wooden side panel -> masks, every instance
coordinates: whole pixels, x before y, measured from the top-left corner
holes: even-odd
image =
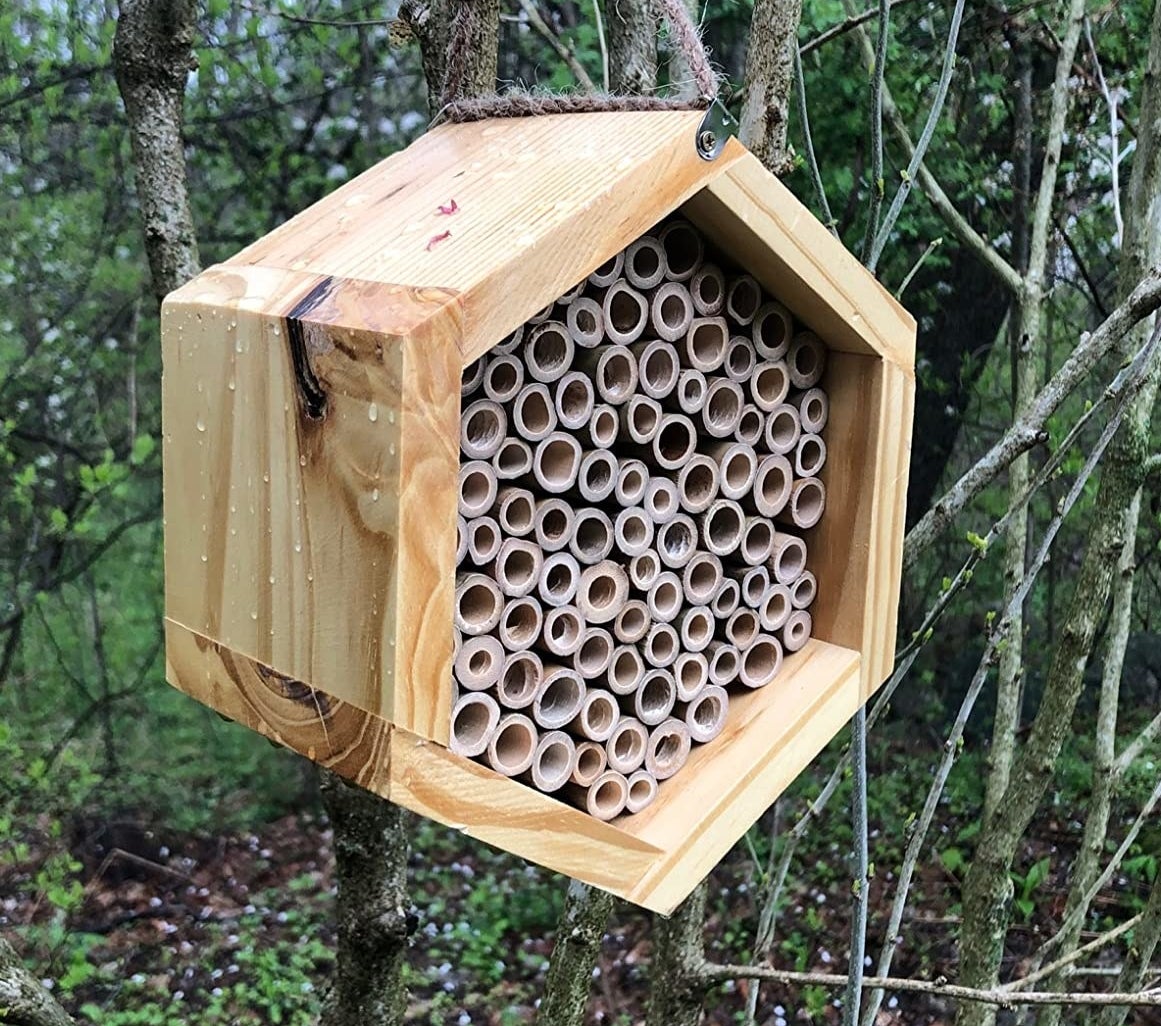
[[[912,317],[784,186],[747,152],[685,204],[682,211],[727,253],[763,283],[765,287],[834,348],[860,354],[878,354],[909,370],[914,367],[915,323]]]
[[[660,798],[642,813],[615,821],[625,832],[665,850],[665,855],[631,891],[629,899],[657,911],[671,912],[842,727],[860,704],[859,655],[847,649],[813,640],[803,650],[787,658],[782,674],[765,689],[731,696],[729,719],[724,733],[711,745],[699,746],[672,785],[662,787]]]

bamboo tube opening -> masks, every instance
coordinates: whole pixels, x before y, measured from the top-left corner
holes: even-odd
[[[467,521],[462,513],[457,515],[456,546],[456,564],[458,565],[462,563],[466,557],[467,551],[467,538],[468,534]]]
[[[527,651],[510,653],[505,660],[497,686],[497,696],[504,707],[510,709],[518,709],[527,707],[533,702],[542,682],[544,673],[542,660],[535,652]]]
[[[662,563],[667,566],[676,569],[686,566],[694,556],[697,548],[697,529],[692,519],[684,514],[678,514],[672,519],[660,525],[657,530],[657,547]]]
[[[524,383],[524,365],[512,355],[501,355],[494,357],[489,361],[483,384],[485,394],[489,400],[499,403],[505,403],[513,400]]]
[[[723,579],[720,587],[710,604],[712,612],[719,619],[727,618],[738,606],[740,601],[740,587],[737,581],[727,577]]]
[[[823,467],[826,457],[826,448],[825,443],[820,436],[811,434],[804,434],[800,437],[795,454],[795,471],[801,478],[808,478],[817,475]]]
[[[471,403],[462,416],[460,437],[461,449],[470,459],[483,460],[491,458],[499,448],[503,441],[507,431],[507,418],[503,408],[497,403],[487,399],[481,399]]]
[[[531,770],[531,779],[534,786],[545,793],[551,793],[563,787],[567,783],[573,772],[576,756],[575,744],[569,736],[561,731],[555,730],[544,735],[540,740],[535,752]]]
[[[732,281],[727,291],[726,308],[728,316],[744,326],[752,323],[761,303],[762,296],[761,289],[756,280],[748,275],[741,275]]]
[[[678,403],[681,410],[685,413],[691,415],[699,412],[704,405],[707,388],[706,376],[697,370],[683,370],[679,376],[677,390]]]
[[[727,718],[729,699],[725,689],[717,685],[709,685],[690,702],[685,713],[685,722],[693,741],[701,743],[708,743],[721,734]]]
[[[541,726],[550,729],[558,729],[573,720],[581,710],[586,692],[585,686],[579,675],[572,669],[558,666],[545,669],[545,675],[532,706],[534,721]]]
[[[601,627],[590,627],[585,632],[581,645],[573,656],[573,666],[583,679],[590,680],[600,676],[606,672],[611,661],[614,646],[612,635]]]
[[[721,318],[696,318],[692,322],[687,332],[683,354],[685,362],[691,367],[703,373],[715,372],[724,361],[729,339],[728,329],[725,320]]]
[[[793,338],[790,344],[787,359],[792,384],[795,388],[808,389],[816,385],[822,377],[825,370],[827,354],[826,348],[816,335],[810,332],[803,332]]]
[[[623,775],[614,771],[606,770],[589,789],[584,803],[587,812],[595,818],[604,821],[612,820],[624,810],[627,803],[628,793],[627,782]]]
[[[805,478],[795,482],[791,489],[789,508],[790,520],[798,527],[804,529],[814,526],[821,518],[825,509],[825,487],[818,478]],[[785,511],[779,519],[785,519]]]
[[[498,519],[500,528],[509,536],[522,537],[532,532],[535,514],[535,499],[532,492],[526,489],[509,487],[498,493]]]
[[[588,788],[605,770],[607,763],[607,756],[602,745],[593,741],[582,741],[576,745],[576,762],[570,779],[572,783]]]
[[[626,556],[631,557],[641,554],[648,549],[654,538],[654,524],[641,507],[630,507],[620,511],[614,524],[614,536],[615,544],[619,551]]]
[[[600,448],[608,448],[616,441],[619,429],[619,418],[614,408],[606,403],[595,407],[590,424],[590,437],[594,445]]]
[[[770,455],[763,458],[758,466],[751,493],[758,513],[766,517],[774,517],[784,508],[790,499],[792,486],[792,471],[789,461],[783,455]]]
[[[623,643],[632,644],[637,642],[644,638],[649,629],[651,623],[647,604],[641,599],[630,599],[618,614],[615,620],[613,632],[616,638]]]
[[[815,575],[807,569],[790,587],[790,597],[791,603],[795,609],[805,609],[810,606],[816,597],[817,587],[817,580]]]
[[[620,417],[627,435],[633,442],[643,445],[649,444],[656,432],[661,419],[661,409],[656,400],[640,395],[634,395],[621,410]]]
[[[688,462],[696,450],[697,440],[696,430],[688,417],[678,414],[666,414],[662,418],[657,432],[652,441],[652,453],[658,465],[667,470],[677,470]]]
[[[679,638],[676,630],[668,623],[659,623],[652,626],[645,640],[643,648],[643,654],[647,663],[656,668],[663,668],[672,665],[678,655],[679,647]]]
[[[583,507],[576,511],[572,536],[569,542],[569,549],[581,564],[589,565],[598,563],[611,553],[614,541],[613,525],[608,516],[601,510],[590,507]]]
[[[812,618],[810,613],[805,610],[795,610],[789,616],[780,633],[783,648],[788,652],[795,652],[804,647],[811,635],[812,629]]]
[[[523,324],[515,329],[512,333],[501,342],[494,346],[489,355],[508,355],[514,353],[523,344],[524,328]]]
[[[628,789],[626,807],[626,811],[633,815],[640,812],[656,799],[658,792],[658,785],[656,780],[647,770],[638,770],[628,778]]]
[[[639,768],[644,760],[649,737],[648,731],[640,721],[632,717],[622,716],[607,743],[606,748],[609,766],[620,773],[630,773]]]
[[[681,721],[670,718],[655,727],[649,738],[645,759],[645,766],[658,781],[674,776],[683,767],[689,756],[691,748],[691,738],[689,730]]]
[[[657,579],[661,572],[660,562],[655,552],[651,551],[646,551],[632,558],[629,565],[629,571],[630,579],[634,587],[641,591],[648,591]]]
[[[649,478],[647,467],[642,461],[635,459],[620,462],[617,481],[614,491],[616,501],[623,506],[636,506],[641,504],[644,499]]]
[[[538,443],[534,452],[533,471],[536,480],[543,489],[551,493],[560,493],[572,488],[576,481],[582,454],[580,444],[573,436],[560,432],[555,432]]]
[[[673,671],[678,700],[685,702],[691,701],[708,685],[708,662],[704,654],[685,651],[680,654],[674,664]]]
[[[676,688],[672,675],[662,668],[647,670],[638,689],[632,697],[634,711],[638,720],[646,726],[656,726],[668,717],[676,702]]]
[[[623,281],[616,281],[608,288],[604,296],[603,311],[606,337],[615,344],[626,345],[637,340],[645,330],[648,318],[648,305],[644,296]]]
[[[590,274],[587,280],[593,285],[599,288],[605,288],[612,285],[621,276],[624,258],[623,252],[619,252],[603,263]]]
[[[774,531],[769,521],[761,517],[746,517],[740,549],[740,554],[744,563],[750,566],[758,566],[770,557],[774,539]]]
[[[741,581],[741,600],[747,606],[754,609],[758,608],[770,587],[769,574],[765,566],[755,565],[744,574]]]
[[[525,475],[532,471],[533,456],[531,447],[523,439],[507,437],[493,457],[493,467],[498,479],[511,480]]]
[[[554,552],[566,547],[572,534],[574,515],[571,507],[561,499],[551,498],[538,500],[535,507],[534,524],[534,535],[537,543],[545,552]]]
[[[600,344],[604,336],[604,315],[601,305],[593,299],[586,296],[581,296],[573,299],[566,307],[565,316],[566,327],[575,345],[584,348],[593,348]]]
[[[775,677],[782,664],[782,648],[775,638],[761,634],[742,655],[739,678],[746,687],[755,688],[765,686]]]
[[[638,368],[630,350],[623,346],[604,347],[599,358],[595,378],[596,389],[603,400],[615,406],[628,401],[638,386]]]
[[[503,646],[496,638],[490,635],[467,638],[462,644],[454,662],[455,677],[462,687],[474,691],[486,690],[499,680],[505,657]]]
[[[678,473],[677,484],[680,505],[690,513],[699,513],[707,509],[717,495],[719,481],[718,465],[708,457],[701,454],[695,454],[691,459]]]
[[[469,560],[478,566],[483,566],[493,561],[499,552],[502,542],[499,526],[491,516],[481,516],[468,521],[468,538],[467,547]]]
[[[742,336],[735,336],[729,341],[723,366],[724,371],[729,379],[738,383],[742,383],[750,381],[756,365],[756,354],[750,340]]]
[[[511,597],[522,597],[531,593],[536,587],[540,572],[543,558],[541,550],[533,543],[521,539],[509,538],[503,541],[495,558],[494,576],[503,593]]]
[[[652,288],[661,282],[666,273],[665,250],[657,239],[647,236],[643,236],[632,243],[625,249],[624,264],[624,273],[629,282],[638,289]]]
[[[615,648],[606,679],[609,690],[618,695],[630,694],[636,690],[644,674],[644,665],[638,650],[631,645],[622,645]]]
[[[486,373],[486,359],[481,357],[466,366],[461,374],[461,396],[465,398],[477,392],[482,384]]]
[[[551,315],[556,302],[554,300],[527,319],[526,326],[536,326],[548,320]]]
[[[705,546],[711,552],[720,557],[729,555],[736,551],[741,542],[744,525],[744,518],[741,508],[735,500],[719,499],[714,502],[702,519],[702,530]]]
[[[532,765],[538,740],[538,733],[531,719],[521,713],[508,713],[502,717],[487,746],[487,761],[493,769],[507,776],[515,776],[528,770]]]
[[[791,452],[797,445],[800,434],[800,425],[797,408],[784,404],[777,407],[767,415],[766,427],[764,435],[767,448],[774,454],[782,455]]]
[[[714,451],[719,461],[720,487],[721,494],[726,498],[736,500],[741,499],[751,491],[756,476],[758,464],[757,457],[752,447],[739,442],[735,442],[724,445],[719,445]]]
[[[578,589],[577,604],[586,620],[597,624],[613,621],[628,599],[629,581],[624,568],[609,560],[605,560],[593,566],[589,566],[582,572]]]
[[[648,590],[647,602],[651,618],[658,623],[666,623],[675,619],[681,607],[682,599],[682,591],[680,579],[671,570],[659,573]]]
[[[689,222],[682,220],[676,220],[668,223],[659,230],[658,237],[666,274],[672,281],[684,281],[690,279],[701,265],[703,258],[703,245],[700,232]]]
[[[585,625],[579,612],[576,607],[567,605],[552,608],[545,613],[541,637],[542,646],[553,654],[565,657],[573,655],[582,643]]]
[[[825,427],[829,414],[829,400],[825,392],[818,388],[812,388],[802,394],[798,405],[802,430],[811,434],[820,434]]]
[[[700,551],[695,553],[685,568],[682,577],[683,593],[687,602],[694,606],[705,606],[709,604],[720,588],[723,576],[721,561],[711,553]]]
[[[460,465],[458,476],[458,511],[466,518],[474,518],[486,514],[492,507],[496,499],[498,488],[496,476],[489,464],[481,461],[471,461]]]
[[[712,316],[720,314],[725,306],[725,283],[722,271],[715,264],[705,263],[691,276],[689,289],[693,305],[699,315]]]
[[[792,611],[792,594],[786,585],[776,583],[769,586],[759,608],[759,617],[763,630],[770,632],[776,631],[785,624]]]
[[[589,502],[600,502],[612,495],[616,483],[618,468],[617,458],[607,450],[600,449],[587,452],[582,459],[578,477],[578,488],[582,497]]]
[[[676,387],[680,371],[680,367],[673,347],[665,342],[655,341],[642,344],[638,343],[633,347],[638,363],[638,377],[641,389],[646,395],[654,399],[660,399],[670,394]],[[684,333],[684,328],[678,336]]]
[[[753,323],[753,341],[758,354],[764,359],[773,361],[779,360],[786,355],[790,345],[793,328],[793,320],[789,311],[777,302],[766,302],[757,310]]]
[[[513,420],[517,431],[522,438],[536,442],[548,437],[557,427],[557,417],[554,405],[546,385],[541,382],[522,387],[515,400],[513,410]]]
[[[620,707],[612,695],[604,691],[589,690],[586,694],[580,712],[570,725],[571,729],[588,739],[598,742],[606,741],[612,734],[621,716]]]
[[[746,652],[756,640],[760,633],[760,622],[757,613],[752,609],[745,607],[740,607],[731,614],[726,623],[725,634],[730,643],[740,652]]]
[[[452,711],[449,745],[450,750],[461,756],[472,758],[483,754],[497,730],[500,719],[500,708],[492,696],[479,692],[469,692],[458,699]]]
[[[778,583],[789,585],[802,574],[806,568],[807,550],[804,542],[796,536],[775,531],[773,541],[773,552],[769,565]]]
[[[503,609],[499,625],[499,635],[504,647],[512,652],[522,651],[532,646],[540,635],[543,624],[543,611],[539,602],[528,596],[511,599]]]
[[[653,292],[650,303],[650,320],[653,331],[659,338],[668,342],[674,342],[684,337],[694,316],[694,306],[689,290],[682,284],[673,281],[662,284]],[[676,361],[671,359],[674,368],[671,375],[667,375],[665,380],[670,381],[670,391],[676,380],[677,371]],[[644,378],[644,367],[642,367],[642,377]],[[655,394],[649,390],[648,394]]]
[[[757,363],[750,376],[750,390],[755,404],[762,410],[769,413],[785,402],[790,388],[789,372],[785,361],[770,362]]]
[[[503,597],[499,587],[492,579],[481,574],[457,574],[454,614],[455,627],[467,635],[476,636],[488,633],[498,624],[503,606]]]
[[[687,608],[680,618],[680,635],[683,648],[691,653],[700,653],[708,646],[713,637],[715,621],[707,605],[701,605]]]
[[[651,477],[647,482],[644,500],[644,508],[654,522],[659,525],[671,520],[677,514],[679,506],[679,494],[677,486],[672,480],[662,477]]]
[[[744,404],[734,435],[735,440],[751,447],[756,446],[762,441],[765,427],[765,419],[759,408],[754,404]]]
[[[712,642],[707,650],[709,662],[708,673],[711,683],[724,687],[736,678],[740,663],[740,653],[737,648],[730,644],[719,642]]]
[[[560,379],[556,387],[554,406],[558,420],[561,426],[574,431],[582,429],[591,419],[595,403],[595,395],[592,383],[588,376],[580,372],[569,372]]]
[[[533,329],[525,346],[524,357],[528,372],[537,381],[548,383],[556,382],[567,372],[573,361],[574,344],[566,325],[556,321],[546,321]]]
[[[538,585],[538,592],[544,603],[552,607],[567,605],[575,596],[579,582],[580,570],[578,560],[568,552],[555,552],[544,560]]]
[[[740,419],[743,405],[743,395],[741,387],[734,381],[718,377],[708,388],[706,402],[702,412],[702,422],[707,434],[715,438],[725,438],[732,435]]]

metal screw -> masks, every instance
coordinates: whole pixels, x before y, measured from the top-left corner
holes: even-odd
[[[698,137],[698,146],[703,153],[708,155],[713,153],[717,143],[717,139],[716,135],[712,130],[706,129],[701,132]]]

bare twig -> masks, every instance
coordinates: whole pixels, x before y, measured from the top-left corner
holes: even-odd
[[[1019,980],[1005,984],[1002,989],[1012,991],[1022,990],[1034,983],[1068,966],[1087,955],[1100,950],[1137,925],[1143,916],[1139,913],[1066,955],[1043,966]]]
[[[838,238],[835,220],[828,202],[813,144],[807,102],[803,67],[800,52],[796,52],[794,58],[794,80],[797,110],[804,139],[807,163],[823,220],[831,234]]]
[[[851,937],[847,987],[842,1012],[843,1026],[857,1026],[862,1003],[869,888],[869,861],[868,846],[866,749],[867,717],[865,704],[859,707],[852,722],[852,824],[855,848]]]
[[[1119,174],[1120,155],[1119,151],[1118,112],[1116,98],[1108,87],[1093,39],[1089,18],[1084,19],[1084,32],[1091,55],[1098,83],[1109,113],[1110,151],[1109,160],[1114,219],[1116,226],[1115,245],[1119,247],[1124,237],[1124,224],[1120,199]]]
[[[895,293],[896,299],[901,299],[904,292],[914,277],[928,257],[941,245],[943,241],[942,236],[933,240],[927,247],[906,275]]]
[[[577,58],[571,47],[565,44],[542,16],[534,0],[519,0],[519,4],[527,19],[529,25],[533,28],[546,40],[557,55],[569,68],[578,84],[587,92],[593,93],[597,92],[597,87]]]
[[[593,0],[594,17],[597,34],[599,50],[601,55],[602,81],[604,91],[608,93],[610,86],[609,53],[605,35],[603,19],[600,7],[600,0]]]
[[[889,20],[890,0],[879,0],[879,11],[877,39],[871,71],[871,159],[870,180],[871,192],[865,232],[861,253],[864,262],[871,266],[868,261],[879,226],[879,220],[885,189],[883,174],[883,123],[886,58],[889,38]]]

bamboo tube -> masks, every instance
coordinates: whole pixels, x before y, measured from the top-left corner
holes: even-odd
[[[624,259],[624,275],[631,285],[641,290],[650,289],[658,285],[666,275],[665,250],[659,241],[649,236],[643,236],[626,247]]]
[[[807,609],[813,602],[816,596],[817,588],[817,579],[811,571],[805,570],[790,586],[790,602],[794,609]]]
[[[795,472],[801,478],[815,477],[821,470],[826,460],[826,445],[820,436],[811,434],[803,434],[799,439],[795,452]]]
[[[829,414],[829,399],[826,393],[820,388],[812,388],[800,394],[798,401],[798,406],[802,431],[811,434],[820,434],[825,427]]]
[[[795,610],[790,615],[778,634],[786,652],[796,652],[804,646],[810,638],[812,630],[812,618],[810,613],[805,610]]]
[[[538,731],[530,718],[524,714],[512,712],[501,716],[498,723],[487,744],[485,761],[496,771],[506,776],[514,777],[528,770],[532,764],[539,738]]]
[[[613,621],[628,600],[629,580],[624,568],[610,560],[605,560],[594,565],[586,567],[581,574],[577,596],[577,605],[584,619],[591,623],[601,624]]]
[[[670,717],[654,728],[650,735],[645,756],[645,768],[659,781],[669,778],[679,772],[688,759],[691,748],[691,735],[687,726],[681,721]]]
[[[598,404],[594,409],[592,417],[589,423],[589,435],[594,445],[599,448],[609,448],[617,440],[619,429],[619,419],[616,409],[608,404]]]
[[[611,496],[615,488],[619,467],[617,457],[606,449],[596,449],[583,454],[579,470],[577,487],[581,497],[588,502],[600,502]]]
[[[569,302],[565,309],[565,322],[569,335],[575,346],[583,348],[593,348],[600,344],[604,337],[604,313],[600,304],[588,296],[578,296]]]
[[[758,608],[771,585],[768,571],[765,566],[755,565],[745,572],[740,582],[741,590],[741,602],[746,606],[753,609]]]
[[[501,529],[508,536],[523,537],[532,533],[534,522],[536,501],[532,492],[523,488],[509,486],[498,490],[494,511]]]
[[[490,741],[497,731],[501,716],[500,707],[490,695],[479,692],[469,692],[460,696],[453,707],[448,747],[454,753],[469,758],[480,756],[487,750]]]
[[[576,762],[569,782],[586,788],[592,785],[605,770],[607,763],[607,755],[602,744],[592,741],[582,741],[576,744]]]
[[[540,642],[542,647],[552,654],[562,657],[570,657],[578,650],[583,640],[585,625],[577,606],[565,605],[551,608],[545,612]]]
[[[578,431],[584,428],[591,419],[595,403],[595,395],[592,383],[588,376],[578,371],[570,371],[561,377],[556,384],[553,399],[555,412],[560,426],[572,431]]]
[[[671,281],[660,284],[649,293],[650,323],[653,332],[658,338],[667,342],[674,342],[684,337],[694,317],[694,306],[689,290],[681,283]],[[675,384],[677,373],[677,362],[670,348],[669,353],[672,371],[665,379]],[[650,392],[646,394],[667,394]],[[645,369],[642,365],[642,378]]]
[[[763,634],[756,638],[752,645],[743,653],[738,677],[744,686],[752,689],[766,686],[776,675],[781,667],[783,655],[782,647],[776,638]]]
[[[797,389],[809,389],[819,383],[825,371],[827,359],[827,348],[817,336],[810,332],[802,332],[792,338],[787,355],[791,384]]]
[[[649,736],[648,730],[639,720],[632,716],[622,715],[606,744],[606,749],[609,766],[620,773],[630,774],[642,765]]]
[[[792,490],[793,474],[789,460],[784,455],[767,455],[759,462],[751,491],[751,497],[755,508],[760,515],[767,517],[773,517],[779,514],[789,502]]]
[[[792,452],[796,448],[800,435],[800,424],[797,408],[788,404],[782,404],[767,414],[764,438],[767,447],[772,453],[782,455]]]
[[[636,690],[644,674],[644,663],[637,649],[632,645],[620,645],[615,648],[606,677],[608,689],[613,693],[619,695],[629,694]]]
[[[689,416],[699,413],[704,405],[707,388],[707,382],[704,374],[699,370],[685,369],[679,375],[676,391],[677,401],[681,411]]]
[[[716,377],[710,381],[707,391],[706,402],[702,410],[701,419],[705,433],[715,438],[727,438],[733,435],[741,416],[744,400],[742,389],[740,385],[726,378]]]
[[[577,560],[571,553],[558,551],[551,554],[544,559],[537,588],[540,597],[544,604],[554,608],[566,605],[573,601],[579,584],[580,568]]]
[[[737,608],[740,602],[740,587],[737,581],[728,577],[724,578],[718,591],[710,603],[711,610],[716,618],[725,620]]]
[[[630,814],[635,814],[645,809],[656,799],[659,790],[657,780],[647,770],[639,769],[627,779],[628,794],[625,811]]]
[[[513,403],[512,418],[517,434],[530,442],[538,442],[547,437],[556,430],[558,422],[554,403],[547,386],[542,383],[536,382],[525,386],[520,389]]]
[[[711,553],[698,550],[684,568],[682,576],[682,588],[685,601],[693,606],[703,606],[709,604],[720,588],[723,577],[723,569],[720,559]]]
[[[752,335],[755,347],[758,353],[764,360],[775,361],[782,359],[788,353],[794,328],[792,315],[785,307],[776,302],[769,301],[762,304],[755,315],[752,327]]]
[[[758,615],[754,610],[743,606],[735,610],[726,621],[724,628],[725,638],[740,652],[745,652],[756,640],[760,633],[761,627]]]
[[[681,608],[683,596],[680,579],[671,570],[658,573],[648,590],[646,599],[652,621],[659,623],[668,623],[675,619]]]
[[[647,481],[643,503],[644,508],[655,524],[660,525],[670,520],[678,514],[680,498],[677,485],[669,478],[654,476]]]
[[[457,514],[457,522],[456,561],[457,566],[463,563],[467,553],[467,522],[465,518],[462,514]]]
[[[624,775],[613,770],[605,770],[587,789],[571,783],[565,786],[563,790],[568,799],[597,820],[606,821],[614,819],[625,810],[628,797],[628,782]]]
[[[646,727],[652,727],[664,721],[671,713],[676,701],[676,688],[672,674],[662,668],[654,668],[646,671],[639,687],[633,694],[621,697],[622,705]]]
[[[505,657],[504,649],[499,640],[489,634],[464,639],[454,660],[453,667],[456,680],[462,688],[472,691],[483,691],[493,686],[499,679]]]
[[[559,729],[573,720],[581,710],[586,692],[586,687],[579,675],[572,668],[556,665],[545,665],[544,676],[532,705],[532,717],[539,726],[548,729]]]
[[[762,302],[762,291],[757,281],[749,275],[740,275],[730,282],[727,289],[726,307],[727,315],[742,326],[751,324]]]
[[[704,654],[685,651],[679,654],[673,668],[678,700],[682,702],[691,702],[708,685],[708,660]]]
[[[537,381],[548,384],[558,381],[571,367],[574,355],[574,343],[566,325],[556,320],[547,320],[532,329],[524,346],[523,357],[529,375]]]
[[[515,353],[522,346],[524,338],[524,325],[519,325],[513,332],[502,341],[494,346],[488,356],[499,355],[509,355]]]
[[[467,398],[473,396],[480,390],[484,380],[488,361],[486,357],[480,357],[465,367],[461,374],[461,398]]]
[[[603,401],[614,406],[624,404],[637,390],[639,380],[637,363],[631,350],[625,345],[605,343],[593,350],[582,351],[577,358],[577,368],[591,375],[597,393]]]
[[[480,399],[471,403],[461,416],[460,440],[461,451],[471,460],[488,460],[495,454],[504,440],[507,430],[507,417],[503,408],[499,404],[487,399]]]
[[[693,318],[680,350],[682,363],[705,374],[717,371],[724,361],[729,339],[728,327],[724,318],[718,317],[709,318]]]
[[[498,480],[511,480],[528,475],[532,469],[532,449],[524,439],[509,436],[505,438],[492,460],[492,466]]]
[[[743,562],[749,566],[757,566],[766,562],[772,553],[775,532],[769,520],[762,517],[747,516],[745,522],[739,553]]]
[[[690,279],[689,289],[693,305],[697,313],[703,316],[715,316],[721,314],[725,307],[726,293],[724,275],[716,265],[707,262],[702,264]]]
[[[680,506],[689,513],[700,513],[705,511],[717,496],[719,485],[719,475],[718,464],[707,456],[699,453],[694,455],[687,464],[678,471],[677,484]]]
[[[688,221],[678,219],[668,222],[657,231],[657,240],[661,248],[664,262],[665,276],[672,281],[688,281],[702,265],[703,257],[703,244],[700,232]]]
[[[561,550],[567,546],[572,534],[575,515],[571,506],[559,497],[537,500],[535,507],[533,530],[536,543],[546,552],[553,552]]]
[[[697,549],[698,537],[698,529],[693,519],[686,514],[680,513],[657,527],[656,546],[661,561],[665,566],[675,569],[683,568],[691,561]]]
[[[686,608],[679,617],[680,638],[683,649],[688,652],[697,653],[703,652],[713,638],[715,626],[715,620],[707,605],[698,605]]]
[[[567,491],[575,485],[582,455],[581,445],[572,435],[562,432],[554,432],[536,444],[533,456],[533,474],[536,481],[543,490],[553,494],[559,494]]]
[[[728,693],[723,687],[716,685],[708,685],[684,706],[684,710],[679,706],[677,710],[689,730],[692,742],[707,743],[712,741],[721,734],[724,729],[728,714],[729,700]]]
[[[456,577],[454,616],[454,626],[467,636],[478,636],[490,632],[498,624],[503,608],[503,596],[496,582],[482,574],[460,572]]]
[[[543,609],[541,603],[530,595],[511,599],[506,603],[499,622],[498,633],[504,648],[511,652],[517,652],[530,648],[540,636],[543,628]]]
[[[755,404],[763,411],[768,413],[774,410],[786,401],[790,387],[789,371],[785,360],[759,362],[754,367],[749,378],[749,392]]]
[[[706,447],[706,451],[713,457],[719,469],[719,489],[724,498],[736,500],[741,499],[751,491],[758,467],[758,459],[752,447],[743,443],[722,441],[714,443]]]
[[[661,399],[670,395],[676,387],[681,368],[674,347],[666,341],[640,341],[632,345],[631,350],[637,362],[639,388],[644,394],[653,399]],[[664,287],[682,288],[678,284]]]
[[[640,554],[648,549],[653,542],[655,530],[654,524],[642,507],[631,507],[620,510],[614,523],[614,543],[619,552],[630,558]]]
[[[543,664],[539,655],[531,651],[512,652],[506,657],[496,689],[496,695],[501,705],[506,709],[521,709],[531,705],[540,687],[544,674]]]
[[[672,665],[679,653],[680,639],[676,630],[668,623],[657,623],[652,625],[642,645],[642,655],[649,665],[656,668],[664,668]]]
[[[604,293],[602,305],[605,337],[615,345],[628,345],[642,336],[648,321],[648,303],[643,295],[622,279],[611,284]]]
[[[502,592],[509,597],[522,597],[530,594],[536,589],[543,560],[542,550],[535,543],[521,539],[509,538],[503,540],[494,562],[493,575]]]
[[[810,528],[819,522],[825,509],[825,487],[820,479],[812,477],[798,480],[791,486],[788,506],[777,516],[780,522],[788,521],[801,529]]]
[[[483,387],[486,397],[494,402],[503,404],[512,400],[524,385],[525,371],[523,363],[513,355],[500,355],[490,359],[483,380]]]
[[[758,608],[760,622],[763,630],[767,632],[775,632],[785,624],[792,611],[792,596],[790,590],[786,585],[775,583],[770,585]]]
[[[489,515],[468,520],[468,560],[474,564],[482,567],[490,563],[496,558],[502,543],[502,536],[497,522]]]
[[[687,464],[696,451],[697,441],[697,433],[692,421],[686,415],[669,413],[662,417],[651,445],[652,458],[658,466],[666,470],[676,470]]]
[[[648,469],[642,460],[628,459],[620,462],[618,476],[614,491],[614,497],[621,506],[639,506],[643,502],[649,480]]]
[[[567,727],[573,734],[595,742],[605,742],[612,734],[621,716],[620,706],[613,695],[603,690],[587,690],[580,710]]]
[[[736,647],[726,642],[714,641],[707,647],[706,654],[709,662],[708,675],[710,683],[725,687],[736,678],[740,664],[740,654]]]
[[[609,517],[601,510],[591,507],[583,507],[576,510],[572,535],[569,541],[569,549],[580,563],[587,566],[598,563],[605,559],[611,551],[614,543],[613,524]]]
[[[735,440],[752,447],[756,446],[762,442],[765,426],[765,418],[761,410],[755,404],[750,403],[743,405],[738,425],[735,429],[734,436]]]
[[[650,590],[661,573],[660,562],[655,551],[646,551],[632,558],[629,565],[629,574],[632,585],[640,591],[645,592]]]
[[[569,735],[558,730],[548,732],[541,736],[535,752],[530,772],[530,781],[535,788],[545,793],[551,793],[563,787],[571,778],[576,762],[576,744]]]
[[[620,251],[602,264],[589,275],[587,281],[598,288],[607,288],[616,282],[622,275],[624,254]]]
[[[559,296],[556,301],[557,305],[565,307],[581,295],[584,290],[587,283],[587,279],[583,279]]]
[[[618,641],[627,644],[637,643],[645,637],[651,625],[651,619],[647,603],[639,599],[629,599],[618,614],[614,622],[613,632]]]
[[[807,550],[804,542],[797,536],[775,531],[773,540],[772,553],[768,565],[777,583],[790,585],[799,577],[806,568]]]
[[[730,380],[740,384],[749,383],[753,374],[756,364],[756,354],[751,340],[743,336],[734,336],[729,341],[723,363],[723,371]]]
[[[498,487],[496,475],[490,465],[482,461],[474,460],[460,464],[458,474],[458,512],[468,519],[484,515],[491,509],[496,499]]]
[[[598,627],[588,627],[585,631],[581,645],[572,658],[573,668],[586,681],[602,676],[606,672],[611,661],[614,647],[613,636],[605,629]]]
[[[741,544],[745,520],[741,506],[734,500],[718,498],[701,518],[701,531],[704,547],[719,557],[728,556],[735,552]]]
[[[643,395],[634,395],[627,403],[618,409],[618,414],[620,427],[619,434],[640,445],[649,445],[659,426],[662,414],[660,405],[656,400]]]
[[[526,332],[526,336],[529,328],[543,323],[548,320],[552,313],[556,301],[552,301],[544,307],[528,318],[525,324]]]

